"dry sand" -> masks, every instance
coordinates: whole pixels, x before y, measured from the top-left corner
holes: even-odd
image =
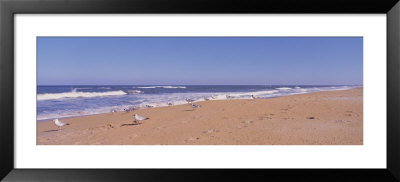
[[[61,121],[71,123],[59,132],[52,121],[37,122],[37,145],[44,145],[363,145],[363,88],[357,88],[349,90],[320,92],[266,99],[244,100],[222,100],[198,102],[202,107],[194,110],[188,105],[184,105],[141,109],[136,111],[109,113],[63,119]],[[133,113],[151,118],[139,125],[133,125]]]

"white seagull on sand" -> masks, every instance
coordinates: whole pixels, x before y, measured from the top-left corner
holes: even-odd
[[[134,120],[135,118],[134,123],[138,124],[142,124],[144,120],[150,119],[146,117],[145,117],[135,114],[134,115]]]
[[[55,119],[53,120],[55,124],[56,125],[57,125],[59,130],[60,130],[62,126],[69,125],[69,123],[65,123],[58,120],[60,119]]]
[[[189,105],[193,108],[193,110],[197,108],[202,107],[200,105],[192,104]]]

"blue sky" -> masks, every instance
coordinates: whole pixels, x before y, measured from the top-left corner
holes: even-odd
[[[37,37],[37,45],[38,85],[216,85],[263,85],[267,84],[276,85],[348,85],[352,84],[361,85],[363,81],[363,37],[223,37],[82,37]]]

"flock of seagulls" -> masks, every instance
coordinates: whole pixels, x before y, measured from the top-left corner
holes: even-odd
[[[193,108],[198,108],[198,105],[192,104],[197,100],[186,98],[185,97],[185,101]],[[126,112],[129,112],[134,111],[138,109],[138,107],[132,106],[122,109]],[[208,97],[203,97],[204,101],[214,100],[217,99],[216,97],[212,96]],[[145,105],[144,107],[148,108],[152,108],[156,106],[150,105]],[[229,95],[225,95],[225,96],[227,99],[231,99],[235,97],[233,97]],[[173,106],[174,104],[171,102],[167,102],[168,107],[169,106]],[[111,110],[112,113],[117,112],[116,108]],[[255,99],[258,98],[253,95],[251,95],[252,100],[253,99]]]
[[[137,114],[132,115],[134,119],[133,123],[136,124],[142,124],[144,121],[150,119],[147,117],[141,116]],[[53,121],[56,126],[58,127],[58,131],[62,130],[62,127],[66,125],[70,125],[69,123],[65,123],[61,121],[58,119],[54,119]],[[196,100],[186,98],[185,100],[193,110],[194,110],[201,107],[201,105],[197,105],[192,103]],[[133,106],[130,107],[122,109],[126,112],[130,112],[138,109],[137,107]],[[155,107],[151,105],[146,105],[145,107],[150,108]],[[233,98],[232,96],[226,95],[226,98],[229,99]],[[111,110],[112,113],[117,112],[116,108]],[[252,100],[253,99],[255,99],[258,98],[253,95],[251,95]],[[166,104],[170,106],[173,105],[171,102],[169,102]],[[205,98],[203,99],[207,101],[211,99],[208,98]],[[215,97],[211,96],[212,99],[215,99]]]

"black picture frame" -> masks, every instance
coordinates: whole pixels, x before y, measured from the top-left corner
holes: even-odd
[[[292,181],[296,180],[303,181],[400,181],[400,154],[399,93],[400,63],[399,59],[400,49],[400,24],[400,3],[396,0],[381,1],[351,0],[305,0],[301,1],[287,0],[244,1],[240,0],[227,1],[197,0],[96,0],[0,0],[0,81],[1,85],[0,98],[1,107],[0,112],[0,179],[7,181],[164,181],[168,180],[175,181],[220,181],[229,178],[247,181]],[[387,15],[387,169],[381,169],[14,169],[14,162],[14,18],[14,14],[25,14],[28,13],[67,13],[71,14],[104,13],[198,13],[202,14],[211,13],[245,14],[254,13],[351,13],[379,13]]]

